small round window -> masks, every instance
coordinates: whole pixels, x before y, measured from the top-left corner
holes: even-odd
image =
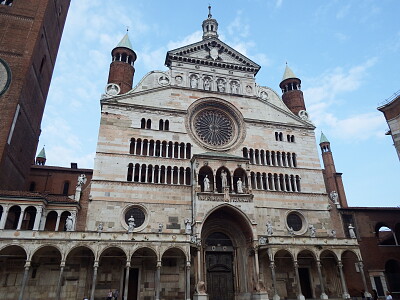
[[[294,213],[290,213],[287,217],[287,224],[289,228],[292,228],[295,232],[301,230],[303,226],[303,222],[301,217],[298,214]]]
[[[135,228],[142,226],[145,220],[145,214],[143,210],[141,208],[137,207],[133,207],[129,209],[128,209],[126,213],[125,214],[125,221],[128,226],[129,223],[128,218],[129,220],[132,216],[134,219]]]

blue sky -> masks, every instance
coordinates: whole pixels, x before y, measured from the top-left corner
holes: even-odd
[[[218,22],[220,39],[262,66],[257,76],[258,85],[271,87],[280,94],[279,85],[287,62],[296,75],[301,79],[306,104],[310,117],[316,126],[317,143],[322,130],[330,140],[337,171],[342,172],[349,205],[354,206],[400,206],[398,189],[400,166],[391,137],[384,135],[388,128],[382,113],[376,110],[378,104],[400,89],[398,74],[400,67],[400,28],[398,18],[400,4],[398,0],[374,1],[370,0],[356,1],[278,0],[274,1],[258,0],[181,1],[173,2],[162,0],[115,0],[111,1],[88,0],[84,1],[72,1],[59,52],[43,119],[38,151],[46,144],[47,165],[69,166],[71,162],[77,162],[79,167],[93,168],[100,116],[99,100],[107,82],[111,51],[119,42],[128,28],[131,42],[138,58],[135,64],[135,85],[150,70],[166,70],[164,64],[166,51],[201,40],[201,24],[208,14],[207,6],[211,3],[213,16]]]

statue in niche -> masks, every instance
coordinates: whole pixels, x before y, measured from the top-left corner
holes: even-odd
[[[160,223],[158,225],[158,233],[161,233],[163,230],[163,225],[164,224]]]
[[[103,224],[104,223],[100,222],[97,227],[97,232],[100,233],[103,231]]]
[[[267,227],[267,234],[268,236],[272,236],[273,234],[273,226],[271,222],[269,220],[266,225]]]
[[[134,231],[135,227],[135,220],[132,215],[131,215],[129,219],[128,220],[128,233],[132,233]]]
[[[238,92],[239,85],[238,84],[236,81],[232,81],[231,84],[231,92],[235,94],[239,93]]]
[[[331,236],[334,238],[336,238],[336,230],[332,229],[331,232]]]
[[[204,90],[208,90],[208,92],[211,88],[211,81],[209,77],[205,77],[204,80]]]
[[[197,88],[198,86],[198,79],[196,75],[192,75],[190,78],[190,87],[193,88]]]
[[[86,176],[85,174],[80,174],[82,175],[79,175],[77,183],[77,187],[79,187],[83,186],[86,182],[87,181]]]
[[[67,217],[65,225],[65,230],[68,231],[72,231],[73,229],[73,227],[74,219],[72,215],[71,215]]]
[[[217,82],[217,90],[220,92],[225,92],[225,83],[223,79],[219,79]]]
[[[199,281],[196,286],[196,290],[197,294],[202,295],[206,295],[206,293],[205,282],[203,281]]]
[[[204,184],[204,192],[209,192],[210,190],[210,181],[208,177],[208,175],[205,175],[203,182]]]
[[[189,219],[185,219],[185,233],[187,234],[191,234],[192,232],[191,223]]]
[[[350,238],[355,239],[356,239],[356,235],[354,230],[355,228],[355,227],[351,225],[353,224],[349,224],[348,228],[349,232]]]
[[[237,193],[239,194],[243,193],[243,183],[240,177],[237,182]]]
[[[314,225],[309,225],[310,235],[310,237],[315,238],[316,236],[316,227],[315,229]]]
[[[228,187],[227,180],[227,174],[225,170],[222,170],[221,175],[221,179],[222,187],[223,189],[227,187]]]

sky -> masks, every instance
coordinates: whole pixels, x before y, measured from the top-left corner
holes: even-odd
[[[308,113],[316,128],[316,148],[322,131],[330,141],[337,171],[342,173],[349,206],[371,206],[394,207],[400,206],[400,197],[398,191],[400,164],[391,137],[385,135],[388,126],[382,113],[377,110],[378,106],[400,89],[398,74],[400,67],[400,24],[398,20],[400,0],[350,0],[346,1],[296,0],[204,0],[171,2],[163,0],[116,0],[110,1],[86,0],[72,1],[68,14],[46,105],[38,151],[45,145],[47,160],[46,164],[69,167],[71,162],[76,162],[80,168],[93,168],[100,117],[100,99],[107,82],[112,49],[120,42],[128,27],[130,39],[136,54],[134,85],[146,74],[153,70],[168,70],[164,65],[166,51],[202,40],[201,22],[208,16],[208,5],[212,5],[212,14],[219,24],[218,34],[221,40],[259,64],[261,68],[256,77],[258,85],[271,87],[281,95],[279,87],[286,63],[302,81],[302,88]]]

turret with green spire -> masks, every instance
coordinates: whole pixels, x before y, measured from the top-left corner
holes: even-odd
[[[287,63],[284,72],[281,83],[280,82],[280,87],[282,91],[282,100],[291,111],[296,115],[298,115],[300,111],[305,111],[306,109],[303,94],[301,90],[301,81],[294,73],[289,67]]]
[[[42,149],[36,157],[35,164],[38,165],[45,165],[46,159],[45,148],[43,147]]]
[[[126,93],[132,89],[134,73],[135,71],[134,67],[134,63],[137,57],[136,54],[132,48],[132,45],[129,38],[128,31],[122,39],[118,44],[112,51],[112,61],[110,65],[110,68],[108,80],[108,84],[117,84],[120,90],[118,94],[122,94]],[[118,92],[114,93],[117,94]]]

